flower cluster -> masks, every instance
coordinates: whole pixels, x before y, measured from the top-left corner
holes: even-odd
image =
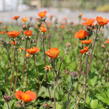
[[[86,30],[79,30],[79,31],[75,33],[75,38],[76,38],[80,39],[81,43],[81,44],[86,45],[87,45],[91,44],[93,40],[91,39],[90,38],[90,37],[93,33],[94,29],[97,29],[99,26],[99,28],[109,23],[109,20],[100,16],[97,16],[96,19],[90,18],[83,18],[84,22],[83,21],[82,25],[86,26]],[[83,54],[89,51],[89,47],[88,46],[84,46],[84,48],[80,50],[80,53]],[[109,41],[104,42],[106,43]]]

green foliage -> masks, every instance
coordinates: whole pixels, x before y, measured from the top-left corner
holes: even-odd
[[[104,12],[109,12],[109,4],[105,4],[107,5],[100,6],[96,9],[97,11]]]
[[[89,31],[87,30],[91,28],[87,28],[79,24],[75,25],[69,23],[65,24],[65,28],[60,28],[60,23],[53,22],[51,26],[46,29],[49,30],[45,33],[40,32],[39,28],[37,23],[41,23],[37,21],[38,22],[28,24],[29,22],[24,25],[18,23],[16,24],[7,24],[7,28],[6,30],[10,31],[14,30],[21,31],[20,35],[15,38],[11,38],[6,34],[1,36],[3,39],[0,40],[1,44],[0,49],[0,103],[0,109],[8,109],[8,104],[11,109],[21,109],[27,107],[27,109],[47,109],[56,107],[56,109],[109,109],[109,70],[108,66],[109,48],[108,44],[104,44],[104,41],[108,39],[103,35],[104,26],[94,25],[96,26]],[[26,91],[31,90],[37,93],[37,99],[33,101],[26,103],[16,98],[15,95],[16,90]],[[81,29],[85,29],[89,32],[92,32],[89,37],[85,37],[92,40],[92,44],[88,45],[83,45],[80,40],[75,38],[75,32]],[[59,48],[60,52],[58,58],[52,59],[44,54],[48,49],[53,47]],[[27,52],[25,49],[30,48],[36,46],[40,48],[40,52],[36,53],[37,54],[32,54],[28,57],[25,56]],[[25,28],[33,31],[33,35],[30,37],[24,36],[24,26],[28,26]],[[89,46],[89,51],[83,54],[80,53],[80,50],[85,46]],[[17,44],[15,45],[10,44],[10,41],[17,41]],[[5,24],[1,25],[1,30],[5,31],[4,30]],[[5,97],[12,97],[8,102]],[[93,44],[95,40],[95,48],[93,49]],[[43,37],[44,39],[44,48],[43,50]],[[91,56],[90,58],[92,52],[92,59],[90,62]],[[23,50],[18,48],[26,48]],[[49,65],[51,69],[47,69]],[[44,58],[45,55],[46,60],[45,62]],[[41,21],[45,24],[44,20]],[[104,28],[107,30],[108,32],[108,28]],[[28,44],[26,46],[26,40]],[[49,107],[43,107],[47,105]],[[97,39],[94,38],[97,36]],[[91,65],[89,65],[91,61]]]

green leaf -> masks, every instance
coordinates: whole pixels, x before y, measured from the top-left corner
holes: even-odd
[[[97,109],[98,105],[98,100],[92,100],[90,104],[91,108],[93,109]]]
[[[89,80],[89,85],[94,86],[95,85],[97,81],[97,77],[95,77]]]
[[[56,109],[62,109],[62,106],[60,104],[56,103]]]
[[[89,104],[90,104],[90,97],[88,95],[86,98],[86,103]]]
[[[104,92],[101,93],[96,95],[96,97],[104,103],[108,105],[109,105],[109,99],[105,94]]]

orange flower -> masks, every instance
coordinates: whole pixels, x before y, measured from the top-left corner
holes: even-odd
[[[47,28],[45,26],[41,26],[40,29],[41,32],[47,32]]]
[[[40,49],[35,47],[28,49],[26,49],[26,53],[27,52],[30,54],[34,54],[40,51]]]
[[[18,99],[22,100],[22,96],[23,92],[21,91],[16,91],[15,95],[17,99]]]
[[[55,59],[56,58],[57,58],[60,52],[58,48],[52,48],[50,49],[44,53],[51,58]]]
[[[21,92],[23,91],[16,91],[15,95],[17,99],[19,99],[25,102],[29,102],[35,100],[37,97],[36,93],[31,91]]]
[[[26,53],[26,57],[28,58],[32,56],[28,53]]]
[[[22,101],[27,102],[28,102],[32,101],[30,95],[25,93],[23,94],[22,95]]]
[[[0,34],[5,34],[7,32],[3,31],[0,31]]]
[[[26,91],[25,93],[31,96],[31,100],[36,99],[36,93],[35,93],[31,91]]]
[[[20,16],[15,16],[11,18],[14,20],[18,20]]]
[[[84,44],[89,44],[93,41],[91,40],[82,40],[81,43]]]
[[[84,30],[80,30],[77,32],[76,33],[74,37],[79,39],[83,39],[89,35],[90,34],[86,31]]]
[[[86,19],[85,22],[82,23],[83,25],[88,26],[93,26],[95,21],[95,19],[89,18],[91,19]]]
[[[16,45],[18,43],[15,41],[11,41],[10,44],[12,45]]]
[[[0,25],[1,24],[4,22],[0,21]]]
[[[65,25],[63,24],[59,26],[61,27],[59,28],[64,29],[65,27]]]
[[[42,11],[38,13],[38,16],[41,18],[45,18],[47,13],[47,11]]]
[[[52,66],[48,65],[47,64],[44,68],[45,71],[50,71],[52,68]]]
[[[82,17],[83,18],[81,19],[85,21],[89,19],[86,17]]]
[[[105,44],[109,44],[109,39],[104,42]]]
[[[82,54],[86,53],[89,49],[88,47],[84,47],[84,48],[80,50],[81,55]]]
[[[24,17],[20,20],[24,23],[26,23],[28,20],[28,18],[26,17]]]
[[[100,16],[97,16],[96,19],[98,24],[102,26],[106,25],[107,23],[108,25],[109,20]]]
[[[20,32],[14,31],[10,31],[9,33],[8,31],[8,36],[12,38],[15,38],[19,36],[20,34]]]
[[[23,32],[25,33],[24,34],[27,36],[32,36],[32,31],[31,30],[27,30]]]

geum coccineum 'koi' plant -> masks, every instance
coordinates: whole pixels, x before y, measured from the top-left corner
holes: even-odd
[[[12,23],[14,24],[6,24],[2,21],[0,21],[0,70],[1,74],[0,79],[0,109],[15,109],[19,108],[26,109],[24,108],[33,109],[41,109],[45,108],[46,109],[50,108],[57,109],[109,109],[109,99],[108,95],[109,91],[109,72],[108,74],[109,68],[108,69],[109,64],[108,60],[109,54],[109,41],[107,37],[108,26],[109,20],[103,17],[99,16],[95,18],[84,18],[82,13],[78,16],[80,25],[74,22],[69,22],[69,17],[62,18],[60,23],[56,17],[56,16],[48,14],[45,10],[37,13],[37,17],[29,17],[15,16],[11,17]]]

